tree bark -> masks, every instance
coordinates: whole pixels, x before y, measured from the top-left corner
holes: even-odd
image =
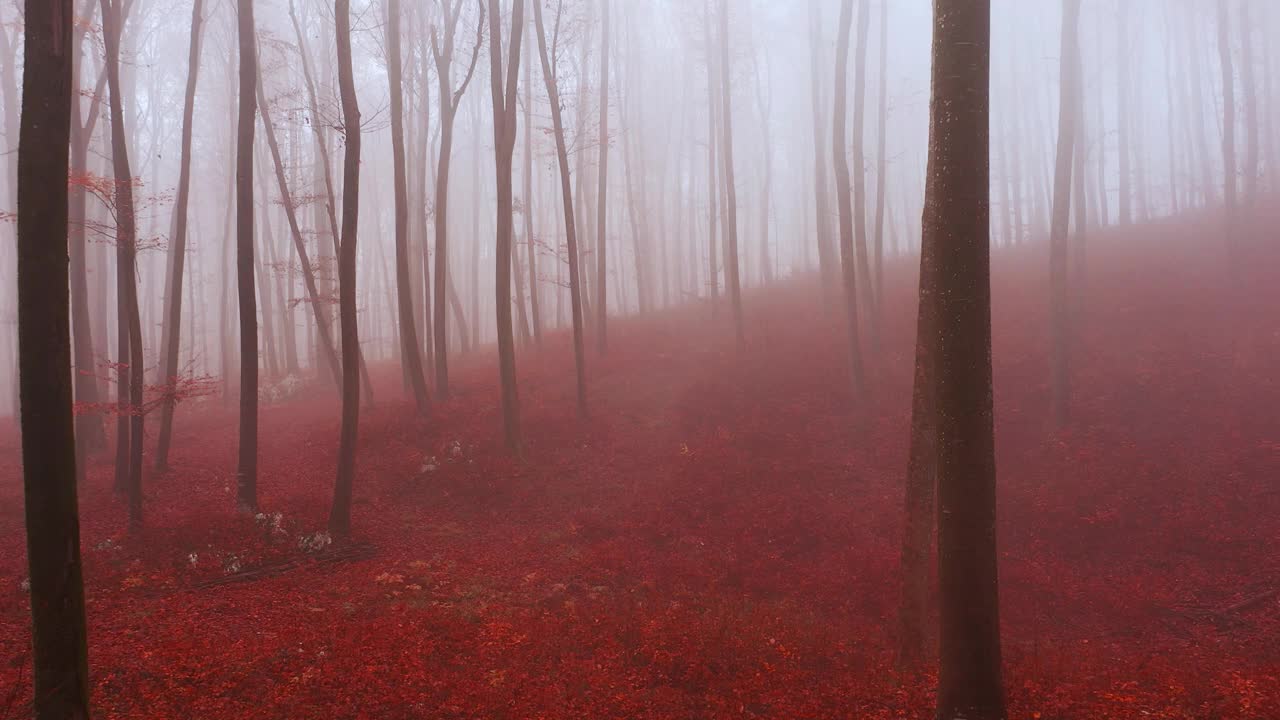
[[[1074,161],[1078,107],[1076,67],[1078,52],[1078,22],[1081,0],[1063,0],[1062,27],[1060,50],[1060,91],[1058,132],[1050,239],[1050,256],[1051,400],[1053,420],[1059,428],[1066,426],[1070,416],[1070,319],[1068,277],[1069,247],[1069,222],[1072,197],[1072,173]]]
[[[336,43],[339,83],[345,139],[342,224],[339,248],[339,308],[343,371],[341,428],[334,498],[328,525],[330,533],[341,538],[349,537],[351,526],[351,510],[360,403],[359,384],[359,367],[361,360],[357,319],[356,288],[356,260],[359,199],[359,173],[361,142],[361,121],[353,75],[350,21],[350,0],[335,0]]]
[[[128,503],[130,528],[136,530],[142,525],[143,389],[145,383],[141,325],[135,273],[136,253],[136,224],[133,189],[133,177],[129,159],[120,76],[120,47],[124,17],[119,1],[101,0],[104,27],[103,34],[106,53],[106,69],[110,91],[110,108],[112,131],[112,159],[115,185],[116,245],[119,320],[118,427],[116,470],[116,487],[124,492]]]
[[[395,255],[399,334],[402,362],[409,379],[417,411],[421,415],[427,414],[431,406],[423,370],[414,315],[413,290],[410,280],[410,269],[408,227],[409,212],[405,153],[401,37],[401,0],[388,0],[387,53],[394,169],[395,219]]]
[[[495,304],[505,442],[508,450],[518,457],[522,456],[522,448],[512,320],[511,271],[513,210],[512,161],[517,128],[517,96],[521,43],[524,26],[524,0],[514,0],[511,16],[510,48],[505,63],[505,74],[498,0],[492,0],[489,6],[491,93],[494,111],[495,168],[497,192]]]
[[[720,68],[722,116],[722,161],[724,168],[724,182],[727,204],[726,208],[725,243],[726,284],[733,316],[736,344],[740,352],[746,348],[741,292],[737,223],[737,200],[733,149],[731,68],[729,44],[729,0],[720,0]]]
[[[997,567],[994,434],[992,400],[989,227],[989,134],[990,0],[935,0],[929,153],[922,241],[932,247],[937,264],[937,394],[936,398],[939,580],[941,623],[937,715],[940,720],[1002,720],[1006,717],[1001,672]]]
[[[17,165],[17,291],[20,412],[25,518],[33,629],[33,715],[36,720],[86,720],[89,716],[89,685],[85,607],[79,529],[71,367],[68,259],[68,167],[74,87],[73,58],[80,48],[72,43],[73,9],[71,0],[26,0],[24,21],[25,51]]]
[[[240,339],[239,444],[237,470],[237,504],[242,511],[251,512],[257,510],[258,382],[259,363],[258,345],[257,310],[254,282],[254,226],[253,159],[256,118],[257,50],[252,0],[238,0],[239,87],[236,159],[236,260]]]
[[[572,196],[568,155],[563,123],[554,51],[559,43],[554,43],[549,54],[542,12],[542,2],[534,1],[533,7],[542,72],[548,95],[555,139],[560,177],[569,270],[570,302],[572,315],[578,414],[580,419],[585,419],[587,415],[586,365],[584,343],[584,322],[578,253],[577,229]],[[563,1],[557,0],[554,37],[558,42]]]

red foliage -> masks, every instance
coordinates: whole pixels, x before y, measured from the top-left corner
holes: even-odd
[[[317,562],[251,581],[204,586],[228,573],[297,559],[324,524],[333,476],[339,415],[326,385],[291,404],[263,407],[259,520],[234,514],[235,418],[216,407],[181,414],[169,475],[147,479],[147,529],[126,535],[125,511],[111,495],[109,463],[91,467],[82,505],[94,698],[99,718],[912,718],[929,716],[933,678],[899,678],[892,672],[892,634],[909,405],[913,274],[905,261],[891,268],[887,321],[870,405],[849,408],[837,314],[825,319],[810,285],[794,285],[747,297],[752,355],[738,359],[727,331],[707,329],[707,307],[620,323],[609,356],[591,360],[591,423],[574,420],[572,354],[564,334],[520,358],[529,461],[517,464],[503,454],[493,361],[474,361],[459,370],[458,395],[421,422],[405,403],[384,402],[363,415],[355,510],[356,539],[376,546],[374,557],[335,564]],[[1097,244],[1079,321],[1074,424],[1062,434],[1048,428],[1044,255],[1037,249],[999,253],[994,294],[1004,640],[1011,718],[1269,718],[1280,705],[1280,606],[1274,596],[1237,612],[1218,612],[1280,583],[1275,476],[1280,464],[1279,283],[1259,261],[1230,316],[1210,249],[1171,226],[1151,236]],[[16,435],[8,430],[0,443],[0,699],[14,681],[30,692],[24,665],[29,641]],[[399,371],[383,368],[380,386],[398,386]]]

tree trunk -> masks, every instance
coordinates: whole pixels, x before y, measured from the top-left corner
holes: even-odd
[[[312,307],[321,353],[337,388],[341,391],[342,381],[341,370],[332,336],[329,315],[325,310],[329,301],[321,297],[316,278],[297,217],[295,203],[284,172],[284,165],[264,89],[258,77],[257,97],[268,147],[271,154],[279,191],[295,249],[302,271],[304,286],[308,294],[308,304]]]
[[[252,0],[238,0],[239,87],[239,109],[236,154],[236,267],[239,308],[240,352],[239,450],[237,468],[237,500],[239,508],[246,512],[257,511],[258,378],[259,371],[257,311],[254,283],[254,226],[253,159],[256,118],[257,52]]]
[[[814,161],[814,181],[813,194],[815,199],[817,248],[820,270],[824,288],[824,297],[831,297],[834,291],[837,260],[831,244],[830,213],[828,194],[827,168],[829,155],[825,154],[824,139],[827,135],[825,124],[826,110],[821,91],[822,67],[820,0],[809,0],[809,34],[810,58],[811,95],[813,123]]]
[[[443,46],[433,27],[431,38],[431,49],[436,66],[439,89],[441,135],[435,191],[434,221],[435,242],[434,295],[432,306],[434,314],[434,345],[437,395],[443,400],[450,397],[448,370],[448,308],[452,299],[462,338],[466,337],[467,331],[448,268],[449,263],[447,213],[450,165],[454,134],[454,126],[458,105],[473,75],[480,49],[485,17],[483,12],[479,13],[475,43],[469,67],[460,86],[455,91],[451,71],[455,46],[456,30],[460,15],[462,0],[443,3],[445,14],[444,21]]]
[[[20,419],[27,547],[33,626],[33,715],[36,720],[86,720],[89,716],[89,684],[86,624],[79,528],[71,366],[68,260],[68,166],[74,87],[73,58],[80,48],[72,45],[73,10],[71,0],[26,0],[24,21],[25,53],[17,166],[17,288]]]
[[[332,535],[344,538],[351,533],[351,509],[360,403],[359,378],[360,353],[356,301],[356,260],[359,199],[359,173],[361,142],[361,121],[353,75],[350,21],[350,0],[335,0],[336,44],[339,82],[345,140],[341,237],[338,250],[339,300],[343,377],[341,428],[334,498],[328,525]]]
[[[495,0],[489,4],[491,93],[494,111],[495,166],[497,191],[495,304],[505,442],[508,450],[520,458],[522,450],[511,302],[513,200],[512,179],[512,162],[517,126],[516,106],[521,44],[524,26],[523,13],[525,0],[514,0],[511,16],[510,44],[505,73],[501,36],[499,2]]]
[[[402,362],[408,375],[418,414],[425,415],[429,410],[429,398],[421,360],[413,304],[413,290],[410,280],[410,268],[408,226],[409,213],[405,154],[401,38],[401,0],[388,0],[387,54],[394,170],[395,218],[395,255],[399,334]]]
[[[571,188],[567,146],[564,131],[556,69],[552,64],[555,56],[549,55],[542,13],[542,2],[535,1],[533,5],[542,71],[550,104],[560,177],[569,270],[570,300],[573,325],[573,339],[575,360],[578,416],[585,420],[587,413],[585,352],[584,347],[584,323],[575,216]],[[558,0],[554,36],[558,41],[563,0]]]
[[[852,392],[856,396],[863,395],[865,383],[859,336],[858,298],[854,251],[854,216],[851,204],[851,181],[846,146],[847,73],[850,27],[852,20],[852,0],[842,0],[838,32],[833,123],[833,157],[836,179],[836,190],[840,232],[840,255],[845,304]]]
[[[1069,251],[1069,222],[1072,197],[1072,168],[1074,160],[1078,106],[1076,67],[1078,51],[1078,22],[1081,0],[1063,0],[1062,34],[1060,48],[1060,89],[1059,118],[1050,242],[1051,405],[1054,422],[1060,429],[1069,421],[1071,388],[1069,366],[1070,345],[1068,271]]]
[[[601,0],[602,11],[599,108],[599,127],[596,247],[596,315],[597,351],[603,354],[607,349],[607,292],[608,278],[606,265],[607,251],[607,193],[609,140],[608,135],[609,103],[608,95],[609,73],[610,7],[613,0]]]
[[[731,65],[729,44],[729,0],[720,0],[720,60],[722,120],[722,161],[724,168],[724,185],[726,192],[725,254],[726,274],[726,283],[733,315],[736,344],[740,351],[745,350],[745,336],[741,292],[737,224],[737,201],[733,146]]]
[[[112,135],[112,158],[115,184],[116,246],[119,320],[118,427],[116,470],[116,486],[126,494],[131,529],[139,529],[142,523],[142,472],[144,367],[141,324],[135,275],[136,251],[136,225],[133,190],[133,176],[129,160],[120,77],[120,47],[124,18],[120,6],[109,0],[102,0],[103,29],[110,100]]]
[[[937,265],[937,394],[936,398],[939,580],[941,623],[937,715],[940,720],[1003,720],[1006,716],[1001,675],[997,568],[994,435],[992,401],[989,229],[989,140],[990,0],[935,0],[932,93],[923,243],[932,247]]]
[[[1229,268],[1234,274],[1238,262],[1235,233],[1235,215],[1237,200],[1235,133],[1235,108],[1233,63],[1231,54],[1229,12],[1226,0],[1219,0],[1217,9],[1218,27],[1218,44],[1222,81],[1223,106],[1222,147],[1224,174],[1224,229]]]
[[[199,68],[202,27],[203,0],[194,0],[191,26],[187,84],[184,102],[179,180],[175,204],[174,236],[170,248],[170,271],[164,337],[167,345],[162,350],[163,367],[161,384],[169,387],[162,405],[155,465],[157,472],[164,472],[167,468],[176,398],[179,347],[181,330],[182,282],[184,270],[191,178],[191,165],[192,125]]]

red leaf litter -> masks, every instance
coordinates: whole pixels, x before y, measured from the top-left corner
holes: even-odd
[[[344,554],[322,536],[335,468],[338,404],[327,387],[263,410],[259,519],[234,511],[235,421],[216,396],[182,406],[170,473],[146,478],[146,529],[131,537],[106,456],[94,461],[82,497],[93,703],[98,718],[869,718],[929,718],[935,676],[901,677],[893,671],[894,624],[914,326],[913,263],[904,259],[890,266],[886,321],[869,401],[853,403],[846,393],[840,313],[822,313],[814,283],[799,281],[746,296],[750,354],[741,358],[707,305],[619,322],[607,357],[589,353],[591,419],[574,418],[572,356],[563,332],[518,356],[528,461],[514,462],[501,450],[496,366],[488,357],[461,363],[455,398],[415,420],[394,367],[375,372],[379,403],[362,413],[354,527],[362,552]],[[1060,434],[1048,425],[1046,260],[1040,247],[996,253],[994,310],[1003,638],[1010,713],[1013,718],[1280,718],[1280,605],[1271,591],[1280,587],[1280,294],[1274,241],[1227,291],[1214,221],[1205,219],[1094,239],[1086,291],[1078,308],[1073,423]],[[0,452],[0,713],[25,718],[30,701],[29,614],[16,431],[6,429]]]

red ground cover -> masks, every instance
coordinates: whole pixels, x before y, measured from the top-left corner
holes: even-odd
[[[501,452],[495,366],[488,359],[462,364],[458,395],[421,422],[407,410],[394,368],[379,372],[379,403],[363,413],[354,520],[356,540],[373,545],[373,556],[335,564],[314,563],[261,579],[209,586],[232,570],[266,567],[303,556],[298,538],[323,529],[333,477],[338,426],[336,401],[324,392],[262,411],[261,521],[233,512],[234,416],[214,400],[181,409],[171,473],[146,479],[146,530],[130,537],[104,461],[93,466],[82,500],[94,705],[102,718],[929,718],[933,678],[898,678],[891,669],[914,309],[912,267],[905,261],[891,267],[886,328],[873,358],[873,397],[855,405],[845,391],[840,317],[819,312],[817,289],[802,282],[747,296],[751,354],[740,358],[705,306],[617,323],[608,357],[590,356],[592,419],[584,425],[573,419],[571,359],[564,334],[519,357],[529,461],[516,464]],[[1280,606],[1275,597],[1215,614],[1280,585],[1280,285],[1274,253],[1256,251],[1246,276],[1227,285],[1205,221],[1097,241],[1081,308],[1073,425],[1061,434],[1047,426],[1045,256],[1037,249],[998,253],[994,297],[1003,627],[1012,718],[1280,718]],[[0,448],[0,717],[23,717],[29,697],[29,619],[16,436],[10,427]]]

